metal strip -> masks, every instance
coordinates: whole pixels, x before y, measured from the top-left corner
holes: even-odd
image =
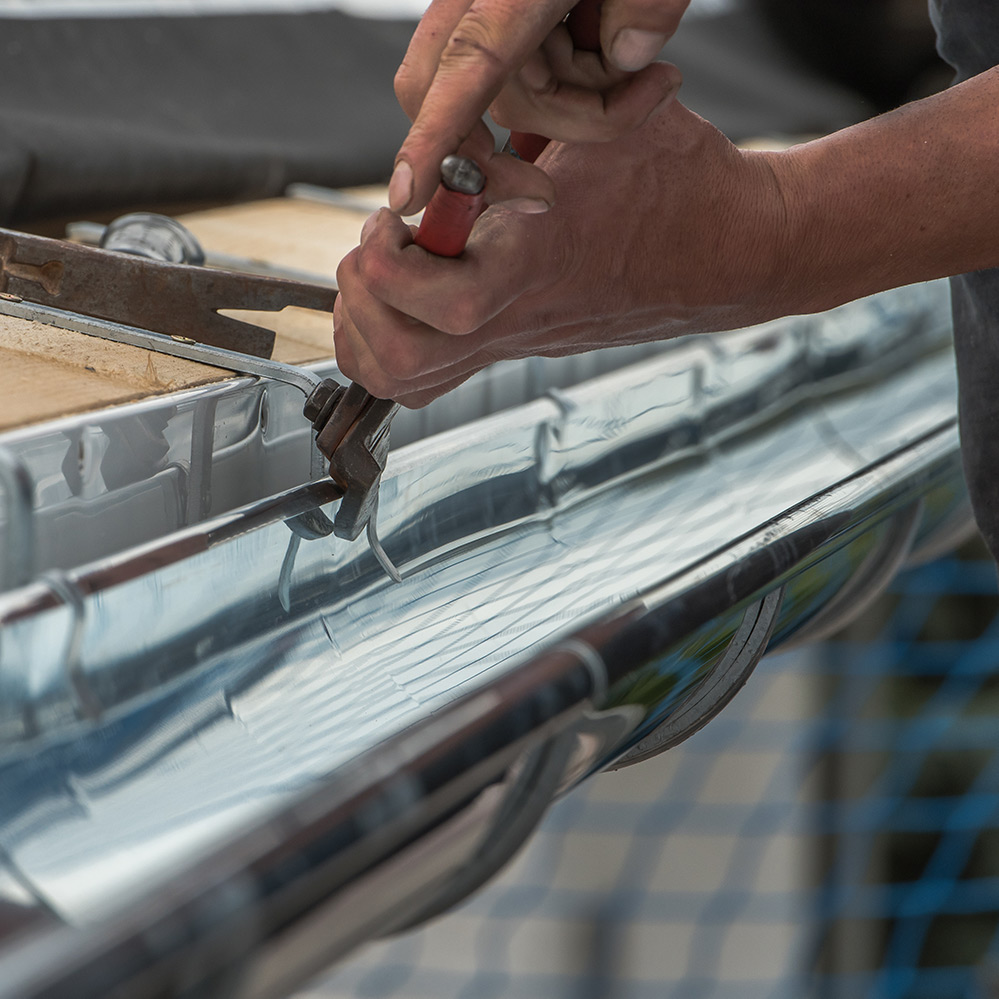
[[[0,551],[0,593],[26,583],[32,578],[35,564],[34,554],[33,485],[30,475],[22,462],[6,448],[0,445],[0,488],[5,499],[5,510],[2,522],[5,526],[3,547]]]
[[[290,365],[209,345],[181,337],[176,337],[62,310],[0,295],[0,314],[160,352],[240,373],[270,378],[295,386],[307,397],[322,380],[310,371]]]

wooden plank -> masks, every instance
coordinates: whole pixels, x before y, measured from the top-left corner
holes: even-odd
[[[0,315],[0,431],[75,413],[123,403],[229,377],[229,373],[205,365],[19,319]]]
[[[358,242],[361,228],[367,216],[362,212],[343,207],[283,198],[192,213],[181,217],[181,221],[191,230],[207,250],[259,259],[333,279],[340,261]]]

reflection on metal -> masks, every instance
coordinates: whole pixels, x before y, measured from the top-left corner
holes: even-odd
[[[377,534],[377,515],[378,503],[376,495],[365,526],[365,532],[370,550],[379,564],[391,580],[396,583],[402,583],[402,575],[385,551]]]
[[[666,347],[506,366],[484,373],[424,412],[400,412],[381,488],[379,523],[387,555],[404,571],[401,586],[387,580],[363,539],[348,543],[325,531],[340,496],[333,482],[309,482],[309,436],[297,388],[247,379],[6,436],[0,443],[31,479],[35,569],[0,595],[0,886],[14,882],[66,924],[33,929],[0,953],[0,996],[82,996],[172,994],[278,997],[364,940],[427,917],[486,880],[528,834],[550,800],[599,767],[643,757],[693,732],[728,702],[766,647],[786,643],[863,600],[906,549],[935,543],[967,511],[958,452],[946,288],[930,284],[886,295],[828,314]],[[121,441],[156,441],[131,463],[120,458]],[[65,460],[86,440],[86,469]]]
[[[879,529],[880,536],[869,553],[847,582],[794,636],[793,644],[822,640],[834,634],[855,616],[859,608],[864,607],[884,591],[906,560],[923,518],[922,499],[885,522]]]
[[[705,678],[669,716],[667,721],[641,740],[608,767],[615,770],[645,760],[679,744],[704,726],[726,706],[744,685],[766,651],[777,621],[783,595],[783,588],[776,588],[747,609],[739,626],[721,657]]]

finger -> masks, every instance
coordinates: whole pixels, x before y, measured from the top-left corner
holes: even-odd
[[[451,377],[453,373],[438,375],[475,352],[475,345],[460,337],[449,336],[388,305],[367,287],[358,266],[360,250],[355,248],[341,263],[338,274],[341,291],[335,315],[334,341],[337,361],[341,371],[379,398],[394,398],[400,393],[425,389]]]
[[[495,138],[481,120],[470,136],[457,150],[460,155],[469,157],[477,163],[486,176],[485,198],[488,204],[493,205],[502,203],[513,210],[528,214],[536,214],[546,212],[553,206],[555,198],[555,186],[551,178],[541,169],[516,157],[495,152]]]
[[[665,63],[655,63],[604,90],[553,80],[547,89],[540,90],[525,86],[522,77],[515,78],[491,107],[492,118],[504,126],[545,135],[565,142],[597,142],[610,141],[632,132],[646,121],[651,114],[674,98],[682,82],[682,74],[675,66]]]
[[[412,127],[399,152],[390,188],[390,207],[401,214],[424,207],[436,187],[438,167],[444,156],[455,151],[465,140],[506,81],[572,6],[565,0],[481,0],[465,13],[441,50],[438,65]]]
[[[335,316],[334,335],[334,350],[338,368],[343,375],[363,387],[378,398],[391,398],[392,394],[384,383],[385,375],[364,338],[360,334],[355,321],[351,304],[345,303]]]
[[[382,209],[363,244],[346,257],[337,272],[338,285],[349,300],[356,284],[358,292],[367,292],[389,308],[414,319],[443,336],[461,339],[484,324],[538,280],[532,260],[535,253],[544,253],[542,233],[534,232],[529,240],[519,230],[527,222],[515,214],[492,208],[478,223],[461,258],[442,259],[414,245],[410,231],[394,214]],[[447,360],[453,360],[457,353],[448,353]],[[366,336],[369,327],[361,326]]]
[[[420,408],[459,385],[480,370],[498,359],[496,353],[487,346],[483,349],[475,350],[444,365],[403,377],[384,361],[360,333],[349,306],[345,306],[339,314],[335,334],[336,358],[341,373],[361,385],[378,398],[392,398],[408,408]],[[423,342],[427,331],[415,327],[407,332],[418,342]]]
[[[490,361],[491,355],[474,351],[442,364],[443,351],[432,335],[436,332],[411,323],[403,331],[390,331],[395,318],[388,310],[378,310],[378,328],[383,331],[389,330],[391,339],[376,336],[371,340],[360,332],[371,321],[370,304],[352,296],[351,302],[342,306],[338,313],[334,336],[337,364],[342,374],[361,385],[375,397],[394,399],[411,408],[418,408],[459,384]],[[404,366],[400,365],[400,343],[403,339],[405,355],[412,359]],[[444,345],[460,345],[454,338],[447,338]],[[427,364],[418,364],[416,359],[423,357]],[[386,344],[391,346],[391,352],[383,352]]]
[[[607,64],[599,52],[577,48],[567,27],[563,24],[556,27],[545,40],[537,54],[543,56],[548,73],[563,81],[597,89],[609,86],[625,78],[626,74]],[[530,60],[520,72],[526,75]]]
[[[492,362],[492,358],[486,354],[476,355],[455,367],[432,373],[424,378],[404,382],[392,379],[385,372],[363,339],[349,337],[345,327],[341,326],[338,333],[338,365],[342,373],[363,386],[373,385],[378,391],[367,389],[379,398],[391,398],[407,408],[414,409],[421,408],[460,385],[482,368]]]
[[[612,67],[608,68],[600,54],[575,49],[569,34],[563,24],[554,29],[539,48],[529,55],[520,69],[510,80],[519,79],[522,85],[531,90],[543,93],[550,91],[559,83],[572,84],[596,90],[606,89],[629,76]]]
[[[485,190],[488,205],[500,205],[522,214],[540,214],[548,211],[555,203],[555,186],[551,177],[540,168],[513,156],[497,153],[490,156],[486,168],[488,178]]]
[[[435,0],[421,18],[407,48],[406,53],[395,76],[395,92],[400,105],[411,120],[415,119],[432,82],[444,49],[450,36],[470,6],[471,0]]]
[[[413,392],[406,392],[394,397],[403,406],[410,409],[417,409],[422,408],[461,385],[480,369],[484,364],[479,367],[474,368],[432,387]]]
[[[334,318],[334,347],[337,366],[344,376],[359,384],[377,398],[393,398],[399,389],[399,383],[391,380],[358,327],[370,321],[371,305],[352,292],[350,303],[343,294],[338,301],[342,303]],[[391,314],[386,312],[375,317],[376,322],[385,323],[393,321]]]
[[[632,72],[641,70],[656,59],[667,42],[674,35],[690,0],[604,0],[601,12],[601,47],[611,63],[621,70]]]

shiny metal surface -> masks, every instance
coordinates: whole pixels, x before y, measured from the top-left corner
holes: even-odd
[[[168,338],[170,351],[178,356],[254,370],[260,378],[241,378],[0,434],[0,533],[7,517],[18,517],[17,539],[0,546],[0,592],[16,571],[26,579],[50,568],[68,569],[115,553],[327,474],[325,463],[314,445],[311,428],[302,415],[302,400],[322,378],[339,374],[332,361],[299,368]],[[401,411],[394,421],[393,445],[404,445],[536,397],[552,385],[570,384],[653,354],[652,346],[555,360],[535,359],[490,370],[424,411]],[[0,299],[1,313],[146,346],[160,335],[41,306]],[[22,484],[7,490],[5,480]]]
[[[929,544],[964,514],[946,288],[929,284],[830,313],[680,345],[578,386],[546,389],[586,367],[520,365],[512,393],[547,393],[530,403],[436,434],[433,414],[413,415],[430,434],[388,455],[379,518],[384,545],[405,579],[393,587],[362,541],[304,540],[290,525],[309,508],[334,514],[337,496],[331,483],[304,484],[197,514],[167,533],[129,546],[113,538],[99,558],[21,575],[0,599],[0,868],[73,930],[32,931],[0,953],[0,995],[148,995],[150,981],[165,983],[163,993],[275,997],[367,937],[403,925],[461,896],[510,852],[497,823],[527,833],[548,797],[628,752],[644,753],[655,733],[692,703],[724,700],[717,670],[752,608],[765,602],[773,645],[789,641],[862,578],[871,583],[908,543]],[[244,381],[238,389],[186,397],[183,425],[205,400],[251,415],[265,390]],[[503,385],[499,368],[450,404],[453,419]],[[40,466],[23,437],[0,443],[31,477]],[[61,503],[34,505],[64,525]],[[220,475],[219,447],[213,443],[205,467]],[[99,507],[115,493],[94,488]]]
[[[715,717],[725,707],[744,685],[767,649],[777,622],[784,593],[784,586],[778,586],[747,608],[741,622],[720,658],[707,675],[668,716],[664,722],[615,759],[609,769],[619,769],[650,758],[684,741]]]

